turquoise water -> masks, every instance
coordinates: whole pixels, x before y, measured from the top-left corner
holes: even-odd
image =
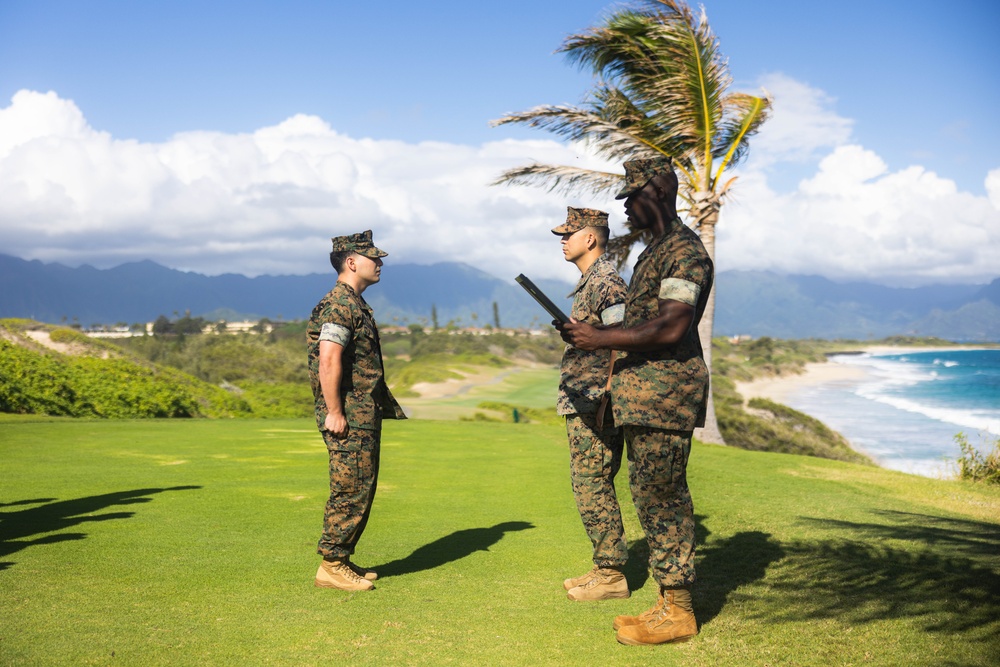
[[[965,433],[971,443],[984,450],[1000,436],[1000,350],[945,349],[932,351],[881,355],[840,355],[831,358],[831,362],[858,367],[865,371],[863,379],[840,381],[805,388],[787,399],[789,405],[821,420],[847,437],[855,447],[871,456],[884,467],[935,477],[950,476],[955,470],[954,461],[961,453],[954,439],[959,432]]]

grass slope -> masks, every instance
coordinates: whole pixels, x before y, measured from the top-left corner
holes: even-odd
[[[315,546],[327,491],[325,449],[309,420],[83,421],[16,418],[0,423],[0,664],[557,665],[816,665],[995,665],[1000,632],[1000,490],[928,479],[841,462],[696,444],[690,467],[700,538],[696,608],[702,634],[687,645],[650,648],[619,646],[610,627],[613,615],[646,609],[656,592],[644,569],[644,543],[622,477],[619,481],[633,559],[627,574],[634,594],[630,600],[585,604],[567,601],[560,581],[589,568],[589,548],[572,501],[563,431],[558,426],[463,422],[410,421],[386,423],[382,475],[374,512],[356,559],[382,574],[374,592],[352,594],[314,588]]]

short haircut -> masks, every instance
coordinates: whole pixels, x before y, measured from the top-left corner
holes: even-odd
[[[350,250],[345,250],[343,251],[331,251],[329,257],[332,266],[338,274],[342,273],[346,259],[355,253]]]
[[[657,185],[667,192],[669,194],[677,195],[678,189],[678,179],[676,174],[672,169],[655,175],[651,180],[655,181]]]
[[[598,247],[605,250],[610,234],[610,230],[608,226],[594,226],[587,229],[594,234]]]

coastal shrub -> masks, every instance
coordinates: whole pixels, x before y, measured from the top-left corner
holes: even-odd
[[[134,337],[117,341],[118,345],[154,363],[175,368],[206,382],[217,384],[224,382],[237,383],[241,381],[308,383],[307,365],[304,336],[296,340],[284,336],[273,342],[267,336],[246,334],[235,335],[209,335],[166,337],[158,336]]]
[[[827,354],[839,350],[843,346],[835,342],[810,339],[804,340],[786,340],[763,337],[758,339],[736,343],[724,338],[713,338],[713,379],[717,374],[738,381],[748,381],[761,377],[801,373],[807,363],[820,362],[825,360]]]
[[[246,400],[172,369],[141,365],[124,358],[105,358],[94,356],[72,356],[38,352],[0,339],[0,412],[23,414],[44,414],[58,416],[102,418],[142,418],[206,416],[215,417],[249,416],[253,410]]]
[[[872,461],[862,454],[852,449],[846,439],[814,418],[781,404],[765,399],[756,398],[749,401],[747,410],[743,410],[742,399],[728,378],[714,378],[717,420],[726,443],[731,446],[749,450],[778,452],[811,456],[872,465]]]
[[[285,383],[274,383],[247,381],[240,381],[236,386],[240,397],[250,406],[253,417],[270,418],[286,418],[303,417],[308,418],[314,416],[314,400],[309,382]]]
[[[0,413],[72,415],[79,400],[76,392],[62,366],[50,357],[33,352],[0,338]]]
[[[958,473],[959,479],[975,482],[981,482],[1000,485],[1000,438],[996,438],[992,444],[992,449],[984,454],[968,441],[967,436],[963,433],[958,433],[954,438],[963,454],[956,460],[959,467]]]

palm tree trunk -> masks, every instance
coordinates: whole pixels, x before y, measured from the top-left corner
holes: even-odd
[[[695,194],[692,212],[698,232],[710,258],[715,262],[715,227],[718,221],[720,206],[717,195],[707,192],[700,192]],[[716,292],[713,286],[698,328],[705,361],[710,373],[712,368],[712,338],[714,326],[715,298]],[[704,442],[716,444],[726,444],[719,428],[715,412],[714,400],[710,384],[707,405],[706,422],[704,427],[695,430],[695,437]]]

